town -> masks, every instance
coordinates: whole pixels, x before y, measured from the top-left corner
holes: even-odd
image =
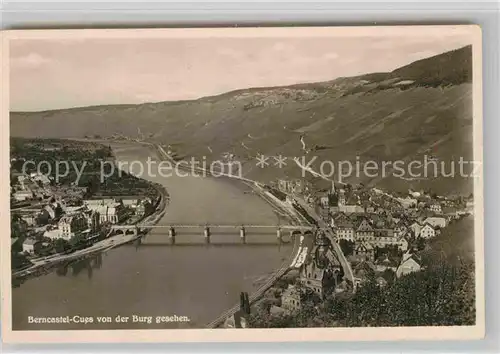
[[[323,316],[330,310],[320,307],[331,303],[333,299],[349,298],[364,287],[376,286],[383,295],[384,288],[411,274],[425,270],[428,265],[423,259],[424,250],[448,227],[473,214],[473,196],[443,197],[429,191],[418,191],[408,190],[408,194],[398,193],[393,195],[376,188],[343,184],[339,187],[332,181],[329,191],[315,192],[312,184],[301,179],[289,180],[280,179],[272,184],[273,194],[285,202],[294,204],[296,200],[304,200],[324,222],[333,238],[329,239],[321,229],[309,234],[308,252],[298,265],[271,288],[263,298],[256,302],[251,314],[249,305],[242,301],[239,312],[225,321],[225,328],[242,327],[300,327],[312,325],[303,318]],[[333,254],[332,243],[338,243],[352,268],[354,282],[348,280],[338,260]],[[297,316],[302,317],[302,322],[297,321]],[[309,308],[308,316],[303,315]]]
[[[47,167],[64,157],[81,162],[86,160],[97,161],[103,157],[111,158],[108,148],[97,144],[62,141],[34,141],[18,143],[14,140],[11,158],[11,239],[12,273],[31,267],[38,261],[84,249],[112,235],[111,226],[117,224],[135,224],[154,212],[161,193],[166,193],[161,188],[128,174],[123,175],[119,178],[112,177],[102,185],[98,183],[97,170],[91,171],[77,185],[70,177],[56,183],[54,176],[41,169],[32,168],[23,172],[22,163],[29,159],[47,162]]]

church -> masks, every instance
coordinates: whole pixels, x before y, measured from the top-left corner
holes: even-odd
[[[338,283],[342,280],[343,272],[341,265],[333,251],[332,248],[331,242],[322,231],[317,231],[314,246],[303,265],[300,267],[300,281],[303,286],[310,289],[322,299],[329,293],[333,291]]]

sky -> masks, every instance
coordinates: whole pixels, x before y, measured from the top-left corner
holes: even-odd
[[[455,32],[440,31],[434,35],[375,35],[351,36],[269,37],[247,36],[243,37],[165,38],[154,37],[98,39],[92,38],[58,39],[16,39],[10,41],[10,111],[33,111],[106,104],[126,104],[191,99],[218,94],[237,89],[286,85],[298,83],[323,81],[366,73],[390,71],[417,60],[471,44],[470,38]]]

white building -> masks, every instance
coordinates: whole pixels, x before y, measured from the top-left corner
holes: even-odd
[[[425,224],[421,230],[420,231],[419,237],[426,239],[435,237],[436,233],[435,229],[429,224]]]
[[[31,239],[27,239],[23,242],[22,246],[23,252],[26,252],[30,254],[33,254],[35,250],[36,244],[37,246],[38,241]]]
[[[445,218],[441,217],[429,217],[424,220],[424,224],[427,223],[431,225],[432,227],[437,228],[435,227],[445,228],[447,223]]]
[[[365,209],[360,205],[341,205],[339,202],[339,206],[337,208],[337,212],[342,212],[347,214],[358,213],[364,213],[365,211]]]
[[[442,208],[440,204],[438,203],[434,203],[430,205],[430,210],[435,213],[440,214],[442,213]]]
[[[118,203],[113,204],[115,205],[107,205],[99,207],[93,210],[99,213],[101,223],[108,222],[112,224],[116,224],[122,220],[126,214],[126,211],[122,204]]]
[[[290,284],[289,283],[288,287],[283,293],[281,297],[282,303],[282,308],[283,308],[289,312],[293,312],[299,310],[301,306],[301,297],[300,290],[298,289],[294,286]]]
[[[33,192],[29,190],[21,190],[14,193],[13,194],[13,198],[17,201],[23,201],[33,199]]]
[[[100,199],[98,200],[85,200],[84,203],[90,211],[94,211],[98,213],[100,218],[100,223],[108,222],[114,224],[115,224],[123,220],[126,216],[126,210],[122,203],[114,201],[116,199]]]
[[[53,229],[50,229],[45,231],[43,235],[45,237],[53,240],[57,239],[62,238],[62,236],[61,231],[57,228]]]
[[[96,208],[100,206],[113,204],[117,202],[114,198],[105,198],[103,199],[89,199],[83,200],[83,204],[87,206],[90,209]]]
[[[354,229],[352,224],[348,223],[343,223],[339,224],[336,230],[336,236],[338,240],[344,239],[345,240],[350,241],[354,241],[354,236],[355,234]]]
[[[320,198],[320,204],[322,208],[328,208],[329,204],[329,198],[328,196],[324,196]]]
[[[46,185],[50,184],[51,181],[50,180],[45,174],[39,173],[41,174],[37,174],[34,176],[32,176],[32,180],[35,181],[39,181],[43,184],[41,185]]]
[[[398,268],[397,267],[396,275],[398,278],[402,276],[410,273],[419,271],[421,270],[421,266],[418,260],[414,255],[407,253],[406,252],[403,256],[402,261]]]
[[[21,216],[21,219],[29,226],[34,226],[36,223],[36,215],[32,214],[34,213],[28,213],[30,214],[25,214]]]

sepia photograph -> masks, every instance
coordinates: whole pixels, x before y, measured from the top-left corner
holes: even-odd
[[[212,28],[4,31],[2,37],[2,135],[4,199],[2,206],[2,322],[5,341],[214,341],[480,339],[484,334],[484,292],[481,28],[474,25]]]

